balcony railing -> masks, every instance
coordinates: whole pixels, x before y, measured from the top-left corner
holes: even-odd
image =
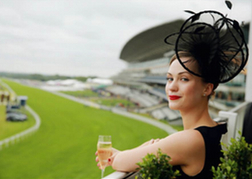
[[[137,172],[130,172],[128,173],[116,171],[116,172],[113,173],[103,178],[104,179],[135,179],[135,177],[137,174]]]
[[[222,121],[227,122],[228,126],[228,132],[223,136],[222,141],[224,143],[228,144],[231,138],[236,138],[240,135],[239,132],[240,130],[242,133],[244,117],[248,102],[245,102],[234,108],[229,111],[220,111],[219,113],[219,117],[214,120],[217,121]],[[103,178],[104,179],[134,179],[137,174],[137,172],[126,173],[117,171]]]

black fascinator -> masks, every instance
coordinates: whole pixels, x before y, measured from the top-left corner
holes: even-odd
[[[185,69],[194,75],[202,77],[208,82],[215,83],[223,83],[228,81],[235,77],[245,66],[248,58],[248,50],[243,33],[237,21],[229,19],[222,14],[216,11],[203,11],[198,13],[194,13],[190,11],[185,11],[194,14],[184,22],[178,33],[172,34],[165,38],[165,42],[170,45],[174,45],[174,49],[178,60]],[[181,51],[190,53],[198,63],[200,70],[195,71],[188,63],[181,60],[179,54]]]

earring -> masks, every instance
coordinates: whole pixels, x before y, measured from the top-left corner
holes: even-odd
[[[204,92],[203,96],[205,97],[206,95]]]

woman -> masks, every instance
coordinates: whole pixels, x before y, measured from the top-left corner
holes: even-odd
[[[171,157],[170,164],[180,171],[181,176],[177,178],[212,178],[211,168],[218,165],[222,155],[220,141],[222,134],[226,133],[226,124],[217,124],[210,116],[208,110],[208,102],[210,97],[214,92],[219,83],[228,81],[239,73],[246,63],[247,59],[247,47],[240,29],[236,22],[226,18],[221,14],[215,11],[203,11],[192,16],[183,24],[179,33],[168,36],[165,40],[168,44],[173,44],[171,39],[175,39],[175,55],[171,58],[170,65],[167,75],[167,83],[165,88],[170,108],[175,110],[179,110],[183,121],[184,130],[173,134],[161,139],[151,140],[136,148],[130,150],[120,151],[113,149],[113,154],[109,159],[109,163],[115,170],[124,171],[135,171],[138,166],[136,163],[141,161],[148,153],[152,153],[156,154],[159,148],[165,153]],[[200,18],[206,15],[210,15],[213,19],[213,25],[204,22],[200,22]]]

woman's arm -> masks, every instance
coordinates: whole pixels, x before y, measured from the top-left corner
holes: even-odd
[[[183,131],[175,133],[163,139],[153,140],[148,141],[136,148],[128,150],[122,151],[117,150],[113,148],[112,155],[108,160],[108,165],[111,165],[113,169],[126,172],[135,171],[139,166],[135,163],[141,162],[144,157],[149,153],[157,154],[158,149],[161,149],[161,152],[166,154],[170,156],[172,160],[169,162],[173,165],[177,165],[186,166],[197,160],[197,157],[202,150],[204,150],[204,141],[201,135],[198,131],[192,130],[186,130],[188,131]],[[98,156],[96,160],[98,163]]]
[[[149,145],[153,144],[159,141],[161,139],[152,139],[144,143],[138,147],[136,148],[139,148]]]
[[[173,165],[181,165],[185,166],[192,162],[193,160],[197,160],[198,153],[204,149],[204,141],[201,135],[198,131],[192,130],[184,131],[178,132],[156,142],[151,143],[150,140],[148,144],[142,145],[136,148],[129,150],[115,152],[109,160],[109,165],[111,165],[113,169],[120,171],[127,171],[125,172],[135,171],[139,166],[135,163],[141,162],[144,157],[149,153],[157,154],[158,149],[170,156],[172,160],[170,163]]]

